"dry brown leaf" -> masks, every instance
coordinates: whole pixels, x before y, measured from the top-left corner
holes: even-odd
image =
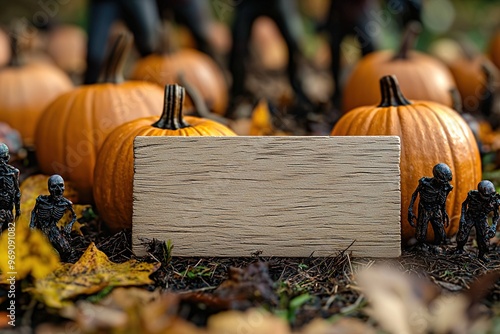
[[[229,311],[220,313],[212,316],[208,319],[207,328],[209,334],[238,334],[242,333],[253,334],[287,334],[291,333],[289,326],[284,320],[262,310],[258,309],[250,309],[244,312],[236,311]]]
[[[390,333],[406,334],[431,333],[469,333],[472,328],[483,328],[488,326],[485,317],[472,317],[470,313],[471,305],[474,305],[474,300],[469,297],[467,293],[435,293],[437,287],[427,280],[410,276],[392,268],[378,266],[374,266],[359,272],[356,278],[360,289],[366,296],[370,304],[367,313],[375,319],[384,330]],[[480,279],[479,284],[483,283]]]
[[[48,306],[56,308],[60,308],[66,305],[70,304],[70,299],[83,294],[93,294],[108,286],[128,286],[149,284],[153,283],[149,276],[159,268],[160,263],[145,263],[132,260],[119,264],[111,262],[105,254],[97,249],[93,242],[87,249],[80,259],[74,264],[65,264],[41,280],[37,280],[33,289],[33,293]]]
[[[0,270],[2,273],[0,282],[7,283],[7,280],[14,276],[16,280],[20,280],[30,275],[37,279],[42,279],[60,267],[59,256],[42,232],[35,230],[31,230],[26,222],[22,223],[19,220],[16,224],[15,233],[6,229],[0,238]],[[13,239],[11,235],[15,235]]]

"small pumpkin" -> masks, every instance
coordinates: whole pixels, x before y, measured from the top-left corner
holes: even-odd
[[[460,43],[462,51],[459,56],[447,63],[456,83],[456,87],[460,93],[463,111],[472,114],[478,114],[480,111],[481,102],[486,96],[487,92],[486,87],[487,71],[495,66],[481,53],[475,51],[465,40]]]
[[[396,135],[400,137],[401,143],[401,158],[400,162],[401,178],[401,198],[402,202],[401,213],[402,236],[403,242],[407,242],[415,235],[415,229],[410,226],[407,220],[408,208],[412,194],[418,184],[418,180],[424,176],[432,176],[432,169],[435,164],[443,162],[449,165],[452,170],[453,178],[452,184],[454,188],[448,197],[447,204],[447,210],[451,220],[450,225],[446,230],[449,235],[455,234],[458,228],[462,202],[466,197],[469,190],[474,189],[481,178],[481,161],[477,144],[471,129],[457,112],[443,105],[429,101],[415,101],[411,102],[404,97],[395,76],[385,76],[380,81],[380,87],[382,99],[379,105],[360,107],[350,111],[342,116],[333,128],[331,135],[338,136],[351,135],[355,136],[372,135]],[[428,240],[433,240],[433,230],[429,227],[428,234]]]
[[[19,131],[26,146],[32,146],[37,123],[44,109],[57,97],[63,93],[72,89],[73,85],[69,77],[62,71],[51,64],[39,62],[40,63],[21,64],[17,52],[18,48],[18,44],[14,33],[12,36],[12,54],[10,66],[0,69],[0,121],[8,123],[12,127]]]
[[[81,203],[92,203],[92,191],[94,167],[98,152],[107,136],[110,132],[120,125],[137,118],[155,115],[163,100],[163,91],[156,85],[150,83],[137,81],[123,81],[122,70],[127,52],[131,46],[131,36],[124,34],[118,37],[109,56],[104,72],[103,82],[96,84],[81,86],[60,96],[49,105],[40,119],[37,129],[35,139],[37,159],[41,170],[46,174],[59,174],[66,180],[72,181],[79,192]]]
[[[343,111],[345,112],[360,106],[372,105],[378,103],[381,97],[377,82],[382,76],[395,74],[398,78],[403,92],[410,99],[433,101],[452,107],[453,101],[450,92],[456,86],[452,75],[447,67],[438,60],[426,54],[410,49],[420,29],[418,23],[409,24],[398,52],[386,50],[373,52],[362,58],[357,64],[347,80],[343,92]]]
[[[218,65],[207,55],[195,49],[186,48],[177,50],[168,50],[166,45],[160,54],[153,54],[138,60],[132,72],[131,78],[135,80],[143,80],[155,83],[163,87],[168,84],[179,83],[178,79],[180,75],[184,76],[185,80],[195,87],[200,93],[208,106],[210,110],[222,116],[226,111],[228,100],[228,89],[224,75]],[[187,101],[187,107],[192,107],[192,101]]]
[[[87,41],[87,36],[85,31],[81,28],[75,25],[68,25],[63,25],[57,26],[50,30],[47,36],[47,52],[54,61],[56,65],[68,73],[71,74],[81,75],[84,71],[86,67]]]
[[[2,67],[8,64],[10,60],[11,56],[11,51],[10,40],[6,32],[0,29],[0,67]]]
[[[211,120],[190,116],[183,117],[183,105],[185,98],[185,91],[183,87],[175,84],[166,86],[163,112],[159,120],[155,117],[141,118],[127,123],[115,129],[108,137],[99,153],[95,169],[95,177],[94,194],[95,202],[101,216],[113,232],[125,228],[130,228],[132,223],[133,167],[134,169],[133,144],[135,137],[140,136],[232,136],[236,134],[225,126]]]
[[[255,58],[264,69],[272,71],[280,71],[285,69],[288,63],[289,52],[288,47],[278,27],[274,21],[268,17],[263,16],[256,19],[252,27],[251,40],[252,49],[255,51]]]

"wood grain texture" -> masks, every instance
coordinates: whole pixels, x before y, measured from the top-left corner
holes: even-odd
[[[133,231],[133,249],[136,254],[144,254],[143,239],[173,240],[175,256],[218,256],[222,257],[249,256],[254,252],[261,251],[263,256],[293,257],[328,256],[345,249],[354,241],[350,249],[353,256],[374,257],[398,257],[401,251],[400,212],[400,143],[398,137],[137,137],[134,144],[135,163]]]

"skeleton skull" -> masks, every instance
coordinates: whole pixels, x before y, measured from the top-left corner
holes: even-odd
[[[2,143],[0,143],[0,163],[4,163],[6,164],[9,160],[10,159],[9,150],[6,144]]]
[[[65,189],[64,185],[64,181],[62,177],[59,175],[55,174],[50,177],[48,181],[48,188],[51,195],[55,197],[61,197],[63,194]]]
[[[482,180],[478,185],[478,187],[477,187],[480,194],[484,199],[488,199],[492,197],[496,192],[496,190],[492,182],[487,180]]]

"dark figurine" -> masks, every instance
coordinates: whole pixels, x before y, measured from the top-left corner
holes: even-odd
[[[479,250],[478,254],[478,258],[486,262],[489,260],[485,255],[488,250],[489,239],[495,236],[498,222],[500,217],[498,212],[500,203],[500,199],[492,182],[484,180],[478,184],[477,189],[469,192],[465,201],[463,202],[462,207],[459,229],[456,239],[457,243],[456,253],[463,254],[463,248],[470,234],[472,227],[475,227],[476,233],[476,238]],[[488,224],[488,215],[493,212],[493,220],[491,228]]]
[[[287,71],[288,78],[298,100],[302,105],[312,107],[312,103],[305,93],[302,87],[299,72],[300,63],[299,58],[303,58],[303,51],[301,45],[305,34],[301,24],[300,13],[298,9],[296,0],[248,0],[239,2],[235,8],[235,12],[232,27],[232,47],[230,55],[229,66],[233,81],[230,93],[232,100],[226,115],[229,117],[234,117],[235,108],[239,99],[248,94],[245,87],[246,79],[246,74],[245,61],[249,53],[249,45],[253,23],[259,16],[266,16],[272,19],[278,27],[287,45],[289,51],[289,55]],[[306,116],[301,114],[295,116]]]
[[[14,221],[18,219],[21,214],[20,207],[20,201],[21,195],[19,185],[19,170],[8,164],[9,158],[10,160],[9,150],[6,144],[0,142],[0,234],[10,226]],[[15,216],[14,218],[13,211],[15,208]]]
[[[160,19],[157,5],[155,0],[91,0],[89,3],[89,20],[87,54],[87,68],[84,80],[84,84],[92,84],[97,82],[105,58],[106,46],[108,42],[108,37],[112,24],[119,20],[123,20],[127,27],[134,35],[134,41],[139,54],[143,57],[148,55],[154,52],[158,40],[160,24]]]
[[[422,177],[419,181],[418,185],[412,196],[408,211],[408,220],[411,226],[416,228],[416,238],[419,244],[425,244],[428,224],[430,221],[435,237],[434,242],[437,246],[441,244],[446,240],[445,227],[449,227],[449,217],[446,211],[446,204],[447,196],[453,188],[449,182],[452,180],[452,173],[448,165],[440,163],[433,167],[433,177]],[[418,219],[413,213],[413,207],[418,194],[420,194],[420,200],[418,206]]]
[[[76,220],[76,215],[72,206],[72,202],[62,196],[65,190],[63,178],[59,175],[52,175],[48,181],[48,188],[51,195],[41,195],[37,197],[35,206],[31,214],[30,228],[37,228],[45,234],[53,246],[59,253],[62,260],[66,259],[73,253],[69,241],[72,227]],[[62,231],[58,228],[57,224],[64,215],[66,210],[70,210],[72,217],[71,221]]]

